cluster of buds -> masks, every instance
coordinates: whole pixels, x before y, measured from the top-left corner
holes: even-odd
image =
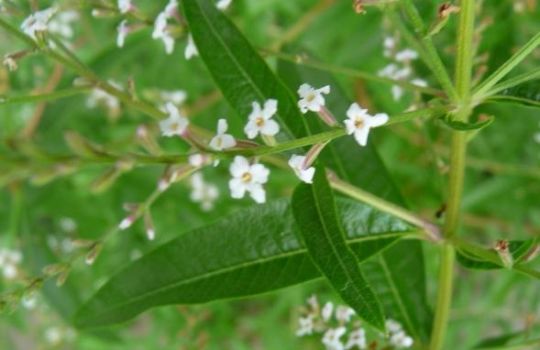
[[[387,330],[386,334],[377,333],[373,332],[375,339],[368,341],[367,334],[354,310],[345,305],[340,305],[334,306],[333,302],[326,302],[321,309],[317,297],[312,295],[307,301],[307,305],[302,307],[301,312],[302,314],[298,321],[299,327],[295,334],[300,337],[315,336],[320,337],[322,343],[327,350],[372,349],[397,349],[408,348],[412,346],[413,340],[405,332],[400,324],[393,320],[387,320],[386,325]]]

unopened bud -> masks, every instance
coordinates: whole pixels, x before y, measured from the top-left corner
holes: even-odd
[[[366,12],[364,7],[363,0],[353,0],[353,7],[354,11],[358,14],[362,14]]]
[[[85,261],[87,265],[92,265],[95,261],[99,254],[100,254],[103,247],[102,243],[98,242],[97,242],[92,245],[92,246],[87,254],[85,258]]]
[[[70,271],[69,269],[65,269],[62,273],[59,274],[56,280],[56,286],[59,287],[65,284],[66,281],[70,273]]]
[[[494,248],[498,254],[503,264],[506,268],[511,268],[513,265],[513,258],[510,251],[509,246],[509,242],[506,240],[498,240],[496,243],[495,248]]]
[[[142,147],[150,154],[154,155],[158,155],[162,153],[161,149],[155,138],[148,129],[148,126],[142,125],[137,128],[136,134],[138,143]]]
[[[149,210],[146,210],[144,217],[145,228],[147,237],[150,241],[155,239],[155,228],[151,214]]]
[[[124,230],[128,228],[133,224],[135,220],[135,216],[131,215],[122,220],[118,226],[118,227],[120,230]]]
[[[13,57],[9,56],[5,56],[3,60],[3,65],[7,67],[9,71],[13,71],[17,70],[18,66],[16,61]]]
[[[452,14],[455,13],[459,13],[460,9],[460,7],[454,5],[449,3],[444,3],[439,6],[438,13],[438,17],[441,18],[446,18]]]

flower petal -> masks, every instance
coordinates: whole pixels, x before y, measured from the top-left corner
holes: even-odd
[[[250,165],[246,157],[240,156],[235,156],[233,163],[231,163],[229,170],[232,176],[238,178],[242,176],[246,172],[250,171]]]
[[[269,136],[273,136],[279,133],[280,128],[278,123],[274,120],[270,119],[266,121],[261,129],[261,134]]]

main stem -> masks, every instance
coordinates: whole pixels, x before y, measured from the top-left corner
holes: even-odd
[[[462,131],[452,131],[448,199],[446,217],[443,232],[444,237],[447,242],[442,245],[441,252],[438,292],[434,323],[431,340],[430,350],[439,350],[443,348],[451,307],[453,284],[453,272],[455,260],[455,250],[450,241],[459,228],[461,202],[465,171],[465,165],[467,146],[467,133]],[[473,57],[473,39],[475,0],[462,0],[458,30],[456,70],[455,79],[457,98],[457,108],[454,117],[457,121],[467,122],[471,113],[471,84]]]

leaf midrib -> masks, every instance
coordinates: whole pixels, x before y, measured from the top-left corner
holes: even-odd
[[[271,261],[307,253],[307,248],[301,248],[301,249],[290,251],[286,253],[277,254],[267,258],[260,259],[250,262],[237,264],[229,267],[213,271],[209,273],[170,284],[164,287],[161,287],[132,298],[123,303],[118,303],[108,308],[106,313],[100,313],[100,315],[107,314],[111,311],[117,310],[153,295],[161,293],[178,287],[184,285],[192,283],[236,270],[236,269],[254,266]],[[354,238],[346,241],[348,246],[349,245],[360,243],[368,241],[395,237],[399,239],[399,236],[417,232],[418,231],[412,230],[411,231],[387,232],[378,234],[374,234],[363,237]],[[99,318],[97,315],[94,319]]]

